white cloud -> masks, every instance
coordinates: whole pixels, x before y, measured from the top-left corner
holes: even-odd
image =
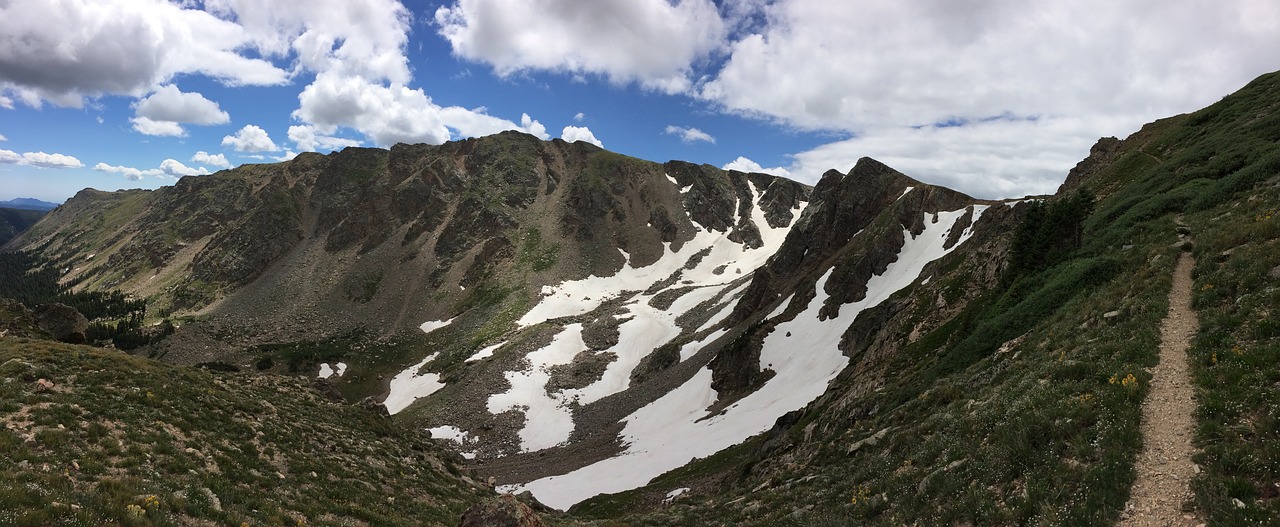
[[[294,159],[298,154],[290,150],[286,150],[282,155],[278,156],[273,156],[271,157],[277,161],[288,161]]]
[[[576,122],[582,122],[585,118],[585,117],[584,113],[580,112],[579,112],[573,116],[573,120]]]
[[[32,166],[43,168],[80,168],[84,166],[77,158],[59,153],[31,152],[19,153],[8,150],[0,150],[0,164],[14,164]]]
[[[774,175],[782,177],[791,177],[791,172],[783,167],[777,167],[767,168],[763,167],[758,163],[750,159],[740,155],[739,157],[721,167],[723,170],[735,170],[747,173],[762,173]]]
[[[44,0],[9,2],[0,7],[0,86],[25,104],[38,107],[45,100],[60,106],[82,107],[84,98],[107,94],[139,95],[179,74],[197,73],[218,79],[229,85],[271,85],[285,83],[288,74],[267,60],[241,55],[251,41],[242,26],[199,10],[189,9],[161,0]]]
[[[224,154],[211,155],[204,151],[198,151],[191,159],[192,162],[225,168],[230,168],[230,164]]]
[[[678,135],[683,143],[690,144],[697,142],[708,142],[714,144],[716,141],[714,137],[696,128],[690,127],[683,127],[672,125],[668,125],[665,129],[664,133],[670,135]]]
[[[868,1],[850,5],[822,0],[788,0],[771,3],[761,11],[768,21],[734,40],[725,66],[697,91],[699,96],[730,112],[773,120],[803,129],[840,131],[852,138],[798,154],[794,174],[812,180],[828,168],[846,168],[867,154],[928,182],[947,182],[986,196],[1012,196],[1054,188],[1099,135],[1126,135],[1148,120],[1203,107],[1277,65],[1272,50],[1280,48],[1280,8],[1270,2],[1193,3],[1159,4],[1091,0],[1074,2],[926,2]]]
[[[288,138],[294,142],[298,149],[302,151],[315,151],[319,148],[330,150],[337,150],[347,147],[361,145],[359,141],[343,138],[319,134],[314,126],[304,125],[299,125],[288,128]]]
[[[0,134],[0,141],[6,141],[9,139],[2,134]]]
[[[248,38],[256,48],[270,54],[279,56],[296,53],[295,71],[303,70],[364,78],[369,80],[405,84],[411,79],[407,57],[403,54],[412,22],[412,14],[397,0],[317,0],[305,2],[263,2],[259,0],[209,0],[204,3],[209,10],[226,18],[234,18],[244,29]]]
[[[236,132],[234,136],[225,136],[221,142],[222,146],[230,146],[241,152],[262,152],[269,151],[273,152],[281,149],[269,138],[268,132],[255,125],[247,125]]]
[[[562,130],[561,139],[571,143],[578,141],[583,141],[603,148],[603,143],[595,137],[591,130],[587,127],[567,126]]]
[[[115,166],[100,162],[94,166],[92,170],[119,174],[128,180],[138,181],[148,177],[154,177],[162,179],[174,179],[184,176],[205,175],[209,174],[209,170],[202,168],[191,168],[173,159],[165,159],[158,168],[143,170],[126,166]]]
[[[129,120],[133,125],[134,130],[145,135],[158,136],[163,136],[182,137],[186,135],[186,131],[179,123],[167,121],[157,121],[144,117],[136,117]]]
[[[159,171],[165,175],[172,177],[176,177],[198,175],[206,175],[210,173],[208,170],[202,167],[198,168],[191,168],[176,160],[172,159],[166,159],[160,164]]]
[[[360,78],[321,74],[299,94],[300,106],[293,114],[294,118],[312,126],[315,133],[332,134],[340,127],[354,128],[379,146],[389,146],[398,143],[443,143],[451,138],[451,128],[463,137],[488,135],[506,130],[523,130],[545,139],[549,137],[542,124],[523,115],[521,124],[489,115],[484,108],[439,107],[420,89],[413,89],[397,84],[384,86]]]
[[[469,60],[490,64],[499,75],[505,76],[525,70],[550,70],[576,75],[599,74],[616,83],[637,82],[646,87],[676,93],[690,88],[692,67],[723,45],[725,25],[711,0],[606,0],[538,0],[523,2],[509,2],[501,0],[458,0],[435,11],[435,18],[440,34],[450,42],[454,54]]]
[[[127,180],[135,181],[142,180],[145,176],[154,175],[159,175],[161,172],[157,169],[153,169],[145,171],[136,168],[124,166],[117,166],[109,165],[100,161],[92,169],[98,171],[121,174]]]
[[[218,104],[205,98],[202,94],[193,92],[184,93],[173,84],[158,87],[151,95],[138,101],[134,106],[137,117],[132,120],[135,130],[148,135],[184,136],[185,132],[179,124],[184,123],[203,125],[224,124],[230,122],[229,115],[220,108]]]

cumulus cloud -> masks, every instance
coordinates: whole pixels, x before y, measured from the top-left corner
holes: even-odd
[[[302,151],[316,151],[317,149],[336,150],[347,147],[360,145],[360,141],[326,135],[318,133],[315,127],[307,125],[298,125],[289,127],[287,134],[290,140],[294,142],[297,148]]]
[[[583,141],[603,148],[603,143],[595,137],[591,130],[587,127],[567,126],[562,130],[561,139],[571,143],[578,141]]]
[[[84,166],[77,158],[63,154],[39,152],[27,152],[19,154],[13,151],[0,149],[0,164],[14,164],[32,166],[43,168],[80,168]]]
[[[322,74],[299,95],[300,107],[293,114],[294,118],[310,125],[320,134],[332,134],[340,127],[352,128],[362,133],[378,146],[388,146],[398,143],[442,143],[452,138],[451,129],[461,136],[487,135],[506,130],[522,130],[545,139],[549,137],[541,123],[523,115],[521,124],[489,115],[484,108],[439,107],[420,89],[413,89],[397,84],[386,86],[370,82],[361,78]]]
[[[251,58],[242,54],[251,40],[242,26],[200,10],[190,9],[162,0],[44,0],[6,3],[0,7],[0,81],[4,91],[26,104],[39,107],[44,100],[62,106],[82,107],[84,98],[107,94],[139,95],[179,74],[197,73],[218,79],[229,85],[269,85],[285,83],[289,74],[263,58]]]
[[[744,156],[739,157],[721,167],[723,170],[735,170],[747,173],[762,173],[785,177],[791,177],[791,172],[783,167],[777,167],[767,168],[763,167],[758,163]]]
[[[96,171],[121,174],[127,180],[135,181],[142,180],[145,176],[152,175],[159,175],[160,171],[155,169],[144,171],[133,167],[121,166],[114,166],[99,161],[92,169]]]
[[[138,181],[148,177],[154,177],[162,179],[174,179],[184,176],[205,175],[210,174],[208,170],[202,167],[198,168],[191,168],[174,159],[165,159],[158,168],[143,170],[127,166],[115,166],[100,162],[93,166],[93,170],[98,171],[118,174],[131,181]]]
[[[1274,49],[1280,48],[1280,9],[1270,2],[1234,2],[1207,9],[1203,3],[1183,3],[1156,10],[1145,4],[1096,0],[1043,3],[986,1],[978,3],[869,1],[854,6],[819,0],[787,0],[770,4],[760,12],[767,21],[735,38],[723,68],[697,89],[698,95],[728,111],[773,120],[803,129],[845,132],[851,138],[797,154],[796,176],[812,181],[828,168],[850,166],[861,155],[883,155],[897,160],[880,159],[929,182],[951,182],[980,194],[1009,195],[1042,191],[1056,185],[1099,135],[1123,135],[1158,117],[1200,108],[1237,88],[1256,74],[1274,69]],[[1181,37],[1188,34],[1205,35],[1195,40]]]
[[[676,135],[680,137],[681,141],[687,144],[691,144],[697,142],[704,142],[715,143],[716,141],[714,137],[696,128],[690,127],[683,127],[672,125],[668,125],[665,129],[664,133],[670,135]]]
[[[458,0],[436,10],[434,18],[440,34],[450,42],[454,54],[466,59],[489,64],[502,77],[526,70],[548,70],[576,75],[597,73],[616,83],[637,82],[647,87],[673,93],[689,89],[692,67],[724,44],[725,24],[712,0],[599,0],[586,2],[575,0],[537,0],[525,2],[508,2],[501,0]]]
[[[138,101],[134,106],[136,117],[131,120],[135,130],[147,135],[184,136],[187,132],[181,127],[182,123],[203,125],[224,124],[230,122],[229,115],[214,102],[195,92],[185,93],[172,84],[158,87],[151,95]]]
[[[204,151],[199,151],[191,158],[191,162],[226,168],[230,168],[230,164],[224,154],[211,155]]]
[[[173,159],[166,159],[160,164],[159,171],[164,175],[174,177],[197,175],[206,175],[210,173],[208,170],[202,167],[198,168],[189,167],[178,161]]]
[[[246,125],[239,130],[233,135],[225,136],[221,143],[224,147],[229,146],[240,152],[272,152],[281,150],[270,138],[267,132],[263,129],[255,125]]]
[[[145,135],[181,137],[186,135],[186,131],[179,123],[168,121],[157,121],[144,117],[134,117],[130,121],[133,125],[134,130]]]

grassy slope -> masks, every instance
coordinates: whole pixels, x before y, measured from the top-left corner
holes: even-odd
[[[1120,157],[1081,183],[1101,197],[1085,226],[1084,246],[1062,262],[981,297],[951,322],[902,350],[884,389],[846,405],[836,404],[842,387],[822,399],[787,433],[784,447],[765,457],[747,450],[736,459],[709,459],[702,464],[724,476],[721,496],[697,497],[634,517],[637,524],[729,524],[1110,525],[1119,517],[1134,476],[1132,462],[1141,445],[1140,410],[1155,359],[1178,240],[1174,216],[1183,214],[1197,239],[1196,302],[1204,326],[1192,352],[1198,371],[1201,407],[1197,439],[1203,473],[1195,482],[1197,505],[1214,525],[1270,524],[1280,518],[1280,436],[1280,324],[1273,321],[1280,298],[1271,272],[1280,264],[1280,101],[1280,75],[1270,75],[1203,111],[1155,122],[1124,143]],[[696,480],[673,472],[651,488],[587,502],[581,509],[589,522],[608,525],[613,514],[651,504],[652,496]],[[883,439],[850,452],[854,444],[883,430]],[[819,432],[805,440],[804,429],[812,423]]]
[[[179,368],[107,350],[35,340],[0,338],[0,469],[0,525],[180,525],[184,524],[453,525],[468,505],[492,493],[459,476],[454,459],[419,432],[396,429],[389,420],[352,406],[330,403],[297,378],[266,375],[215,374],[202,370]],[[53,390],[39,390],[38,379],[53,381]]]

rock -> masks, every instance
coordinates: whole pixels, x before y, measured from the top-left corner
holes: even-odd
[[[378,401],[376,397],[370,396],[361,400],[358,404],[359,407],[382,417],[390,418],[390,414],[385,405]]]
[[[850,454],[854,453],[865,447],[874,447],[886,436],[890,429],[887,427],[868,437],[854,443],[849,447],[847,452]]]
[[[312,381],[312,388],[332,402],[343,403],[347,402],[345,397],[336,387],[333,383],[326,379],[320,379],[318,378]]]
[[[1242,509],[1246,507],[1246,504],[1237,498],[1232,498],[1232,502],[1235,507],[1239,509]]]
[[[1273,279],[1280,279],[1280,265],[1277,265],[1268,272],[1268,276]]]
[[[1110,319],[1115,318],[1121,315],[1121,310],[1113,310],[1103,314],[1103,319]]]
[[[504,495],[499,497],[487,499],[473,506],[464,513],[458,527],[541,527],[545,525],[532,509],[511,495]]]
[[[48,392],[53,390],[54,386],[53,382],[43,378],[37,380],[35,384],[34,393],[43,393]]]
[[[39,327],[52,335],[54,339],[65,342],[78,344],[86,342],[86,333],[88,326],[88,320],[74,308],[60,303],[51,303],[39,306],[33,311]]]

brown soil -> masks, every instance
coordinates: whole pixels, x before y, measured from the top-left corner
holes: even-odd
[[[1169,296],[1169,311],[1161,326],[1160,361],[1153,371],[1151,390],[1143,405],[1142,431],[1144,445],[1135,465],[1137,476],[1129,501],[1119,523],[1123,526],[1195,526],[1204,524],[1193,512],[1184,511],[1184,503],[1189,503],[1192,497],[1188,484],[1197,469],[1191,461],[1195,404],[1187,354],[1188,347],[1199,326],[1196,315],[1190,306],[1193,259],[1190,254],[1184,252],[1177,263]]]

